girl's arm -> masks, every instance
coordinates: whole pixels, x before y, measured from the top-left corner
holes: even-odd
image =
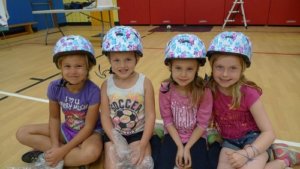
[[[255,121],[261,132],[259,136],[253,143],[249,145],[245,145],[245,147],[244,148],[233,153],[229,153],[227,154],[230,162],[233,167],[238,168],[242,167],[244,165],[250,160],[254,158],[260,154],[266,151],[271,145],[275,139],[275,135],[272,128],[271,123],[264,109],[262,102],[260,98],[259,98],[250,106],[250,110],[253,117]]]
[[[171,107],[171,89],[166,93],[165,93],[160,92],[164,90],[165,89],[161,89],[164,88],[165,84],[162,84],[159,95],[159,104],[161,117],[168,132],[176,144],[178,148],[183,148],[183,145],[179,135],[173,123],[173,117]]]
[[[178,166],[178,168],[182,168],[185,165],[183,160],[184,156],[184,147],[182,143],[181,139],[174,125],[172,124],[170,124],[166,126],[166,128],[168,132],[172,138],[175,143],[177,147],[177,152],[175,162],[176,162],[176,166]]]
[[[190,148],[198,141],[200,137],[202,137],[210,121],[212,110],[213,102],[213,98],[210,90],[207,88],[204,93],[203,96],[202,101],[199,106],[197,113],[197,126],[194,130],[185,147],[185,151],[186,151],[190,152]],[[189,161],[185,161],[187,166],[185,167],[191,167],[191,162]]]
[[[61,121],[60,112],[60,108],[59,103],[55,101],[49,100],[49,130],[51,143],[51,147],[59,147],[60,145],[60,129]]]
[[[176,158],[176,164],[178,167],[182,167],[183,165],[183,160],[182,162],[183,154],[183,145],[179,135],[173,123],[173,118],[171,110],[170,90],[166,93],[162,93],[161,91],[164,91],[164,89],[162,89],[164,85],[162,85],[160,93],[159,94],[159,104],[161,117],[164,123],[164,125],[170,135],[178,148]]]
[[[210,89],[206,88],[204,92],[203,97],[198,109],[196,119],[197,117],[197,126],[193,132],[191,136],[191,137],[186,145],[186,147],[191,148],[196,141],[202,136],[206,129],[210,121],[212,110],[213,103],[213,99],[212,94]]]
[[[141,140],[141,144],[143,145],[147,145],[153,134],[153,132],[155,121],[156,116],[155,112],[155,108],[154,93],[153,86],[151,82],[148,78],[145,78],[144,87],[145,85],[145,97],[144,95],[145,101],[145,125],[143,135]]]
[[[101,113],[100,111],[102,126],[105,132],[105,133],[109,138],[113,143],[114,141],[112,134],[113,125],[112,122],[110,115],[109,99],[107,93],[107,81],[104,81],[101,87]]]
[[[144,159],[145,154],[147,146],[149,145],[149,141],[151,138],[153,134],[153,132],[155,121],[156,116],[155,111],[154,93],[153,86],[151,82],[148,78],[145,78],[144,85],[144,91],[145,113],[145,124],[142,138],[141,139],[139,145],[140,146],[139,153],[140,154],[136,162],[133,162],[139,165]]]
[[[100,103],[96,103],[98,104],[90,105],[88,108],[87,113],[85,119],[85,125],[71,141],[65,144],[60,147],[53,147],[52,145],[52,148],[46,152],[46,156],[45,157],[46,161],[51,165],[49,166],[54,166],[68,154],[72,149],[80,144],[87,138],[92,134],[96,124],[96,122],[99,116],[98,114],[99,110],[99,107]],[[58,130],[60,130],[59,127]]]
[[[250,108],[250,110],[255,121],[261,132],[261,133],[254,143],[250,144],[252,145],[245,148],[245,149],[250,155],[250,153],[254,155],[253,156],[249,157],[252,158],[264,152],[269,148],[274,141],[275,139],[275,134],[272,127],[271,123],[267,114],[265,110],[262,102],[260,98],[258,98],[258,99]]]

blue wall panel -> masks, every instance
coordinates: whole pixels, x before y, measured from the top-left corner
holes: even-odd
[[[33,22],[33,21],[37,22],[37,24],[32,26],[37,28],[38,30],[45,29],[47,28],[46,21],[47,18],[49,28],[53,27],[51,16],[50,14],[32,14],[33,9],[34,10],[49,10],[49,6],[46,4],[40,4],[32,5],[32,3],[48,3],[48,0],[7,0],[7,6],[10,17],[8,21],[8,24],[17,24],[27,22]],[[52,0],[54,10],[55,9],[62,9],[64,8],[62,0]],[[66,23],[66,19],[65,14],[57,14],[57,17],[58,23]]]
[[[8,24],[17,24],[26,22],[30,22],[34,21],[34,19],[32,15],[30,3],[28,0],[7,0],[7,6],[8,12],[10,16],[9,21],[8,19]]]

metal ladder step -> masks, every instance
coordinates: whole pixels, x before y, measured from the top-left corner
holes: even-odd
[[[236,21],[233,19],[229,19],[232,18],[232,14],[236,14],[241,13],[241,14],[243,18],[244,27],[247,29],[247,24],[244,8],[244,1],[242,0],[234,0],[234,1],[230,10],[228,13],[228,14],[225,20],[224,19],[224,23],[222,27],[223,30],[228,22],[232,22]],[[235,10],[236,6],[238,7],[239,10]],[[238,4],[240,6],[237,6]]]

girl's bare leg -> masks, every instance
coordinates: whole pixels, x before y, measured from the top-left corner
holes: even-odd
[[[284,161],[282,160],[275,160],[268,162],[265,167],[264,169],[285,169],[287,167]]]
[[[19,128],[16,134],[16,137],[18,141],[22,144],[33,148],[34,149],[42,151],[45,151],[51,148],[51,142],[50,140],[48,124],[33,124],[31,125],[27,125]]]
[[[102,150],[103,145],[101,137],[99,133],[95,133],[90,136],[80,145],[74,148],[65,156],[64,161],[64,165],[67,166],[75,166],[86,165],[94,162],[100,157]]]
[[[114,147],[112,143],[113,142],[106,142],[104,145],[105,156],[104,157],[104,168],[107,169],[116,169],[117,163],[118,163],[117,158],[116,152]]]

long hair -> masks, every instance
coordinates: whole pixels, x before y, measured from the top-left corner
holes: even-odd
[[[234,109],[239,108],[241,103],[241,99],[243,95],[243,92],[242,94],[240,88],[244,85],[255,88],[257,90],[261,93],[262,93],[262,89],[255,83],[254,82],[247,79],[244,74],[243,74],[247,66],[246,67],[246,63],[242,57],[238,57],[240,61],[242,67],[241,76],[239,80],[234,84],[230,87],[232,99],[232,103],[231,104],[230,109]],[[217,54],[218,55],[212,55],[210,59],[210,63],[212,70],[211,77],[208,82],[208,85],[213,93],[214,99],[216,96],[217,84],[214,79],[213,76],[213,66],[215,62],[221,55]]]
[[[192,106],[198,107],[200,103],[201,103],[205,88],[204,80],[199,75],[198,77],[199,64],[193,81],[187,86],[186,90],[190,99],[191,105]],[[162,82],[167,82],[171,84],[178,85],[173,79],[172,76],[172,72],[171,70],[172,66],[172,61],[170,61],[168,65],[169,65],[169,69],[171,72],[171,73],[170,77],[167,79]],[[169,91],[169,89],[165,92],[165,93]]]

